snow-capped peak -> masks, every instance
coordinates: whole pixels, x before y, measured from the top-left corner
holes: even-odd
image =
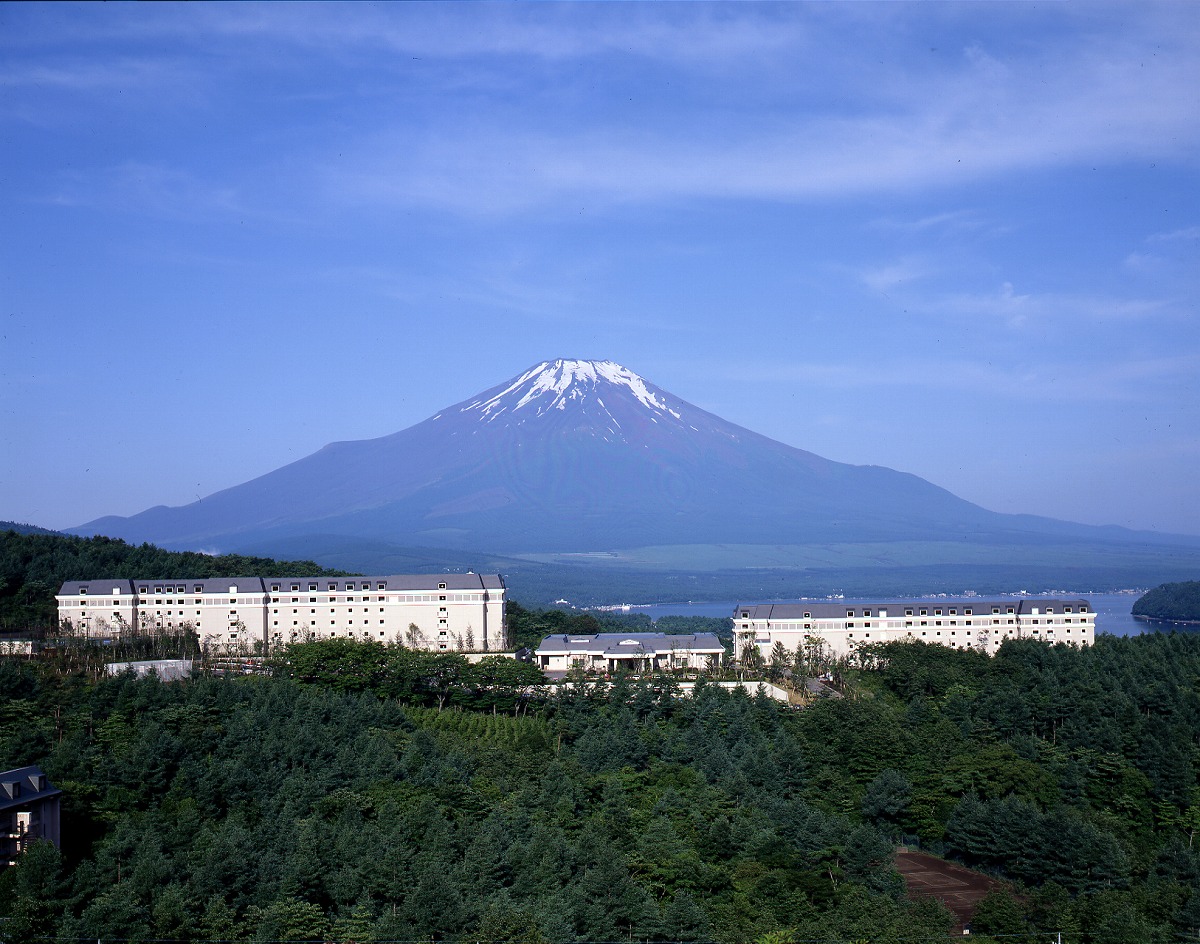
[[[650,389],[645,380],[632,371],[614,362],[571,359],[560,359],[541,363],[527,371],[493,396],[468,403],[462,410],[479,410],[489,422],[507,411],[515,412],[530,406],[538,417],[551,409],[564,410],[571,401],[582,402],[593,395],[604,409],[600,393],[604,385],[624,387],[646,408],[680,418],[680,413],[671,408],[663,398]]]

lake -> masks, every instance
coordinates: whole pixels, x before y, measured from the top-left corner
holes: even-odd
[[[1136,620],[1130,613],[1132,606],[1142,592],[1099,594],[1077,593],[1054,594],[1063,598],[1084,599],[1089,602],[1096,613],[1096,632],[1120,636],[1128,636],[1157,631],[1200,631],[1200,627],[1178,625],[1165,622]],[[737,605],[748,601],[729,601],[731,602],[672,604],[634,605],[628,608],[629,613],[647,613],[653,620],[670,615],[730,617]],[[974,597],[938,596],[939,600],[972,600],[1008,599],[1003,595],[979,595]],[[878,599],[847,599],[843,601],[850,604],[878,602]],[[793,601],[759,601],[764,602],[797,602]]]

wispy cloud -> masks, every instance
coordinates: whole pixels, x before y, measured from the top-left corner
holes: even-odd
[[[1150,235],[1147,241],[1153,243],[1171,243],[1183,241],[1195,241],[1200,242],[1200,226],[1191,226],[1167,232],[1157,233]]]
[[[503,127],[485,121],[442,125],[435,133],[415,139],[409,131],[386,133],[357,143],[350,163],[355,172],[328,182],[350,199],[432,204],[467,213],[502,213],[566,199],[617,202],[697,198],[775,200],[823,199],[874,193],[947,187],[1039,168],[1186,157],[1200,144],[1196,104],[1178,89],[1200,84],[1200,66],[1180,59],[1139,71],[1137,63],[1112,64],[1081,56],[1036,87],[1025,78],[1011,78],[999,89],[989,84],[991,70],[967,55],[960,66],[911,89],[905,102],[880,101],[839,117],[807,112],[792,118],[700,110],[666,131],[647,124],[636,128],[594,125],[585,131],[549,130],[525,118]]]
[[[246,215],[247,209],[235,188],[202,180],[183,170],[162,165],[128,161],[116,166],[88,172],[80,171],[63,172],[59,188],[46,200],[61,206],[86,206],[169,219],[202,219],[225,218],[235,214]]]
[[[1146,318],[1170,311],[1168,303],[1154,299],[1132,299],[1064,293],[1030,293],[1017,291],[1011,283],[1005,282],[996,291],[989,293],[962,293],[950,294],[931,300],[910,303],[911,307],[949,315],[991,319],[1013,328],[1022,328],[1032,324],[1043,325],[1048,322],[1077,321],[1120,321]]]
[[[714,365],[712,371],[730,380],[760,386],[785,385],[792,389],[816,389],[836,392],[863,389],[913,389],[967,394],[991,400],[1036,401],[1067,403],[1110,403],[1139,401],[1185,382],[1200,370],[1200,353],[1146,358],[1131,358],[1100,364],[1090,362],[1087,370],[1081,370],[1079,361],[1068,351],[1065,359],[990,360],[986,353],[975,359],[910,356],[895,370],[864,370],[860,360],[842,361],[831,360],[749,365],[727,362]]]
[[[915,283],[934,275],[935,267],[925,260],[914,257],[908,257],[882,266],[872,268],[860,273],[859,278],[868,288],[882,295],[889,295],[899,289],[911,289]]]

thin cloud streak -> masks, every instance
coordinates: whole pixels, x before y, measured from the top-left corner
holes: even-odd
[[[994,363],[981,357],[978,361],[955,358],[906,357],[894,366],[876,370],[864,370],[861,362],[810,361],[784,365],[713,364],[711,371],[728,382],[829,391],[880,389],[914,389],[978,395],[989,399],[1054,403],[1134,402],[1145,398],[1149,387],[1172,387],[1200,372],[1200,354],[1188,354],[1171,357],[1136,359],[1104,364],[1089,362],[1084,372],[1077,360],[1062,361]]]
[[[414,138],[410,132],[393,132],[360,143],[325,181],[329,191],[351,201],[430,205],[465,214],[511,213],[569,198],[616,203],[697,198],[771,200],[826,199],[961,185],[1017,172],[1086,163],[1107,165],[1135,160],[1190,160],[1200,142],[1194,104],[1177,90],[1188,82],[1200,86],[1200,68],[1185,62],[1162,66],[1145,79],[1126,68],[1084,62],[1059,78],[1058,88],[1016,88],[995,102],[991,93],[943,95],[953,76],[922,90],[903,108],[851,118],[814,118],[771,129],[769,121],[739,122],[734,115],[702,115],[689,133],[618,130],[552,133],[536,128],[481,127],[473,122]],[[730,120],[729,130],[716,138],[699,130],[717,118]]]

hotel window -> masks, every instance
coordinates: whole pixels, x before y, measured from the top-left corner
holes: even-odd
[[[439,582],[438,587],[439,590],[443,590],[447,589],[447,587],[446,583],[440,583]]]
[[[309,591],[314,593],[317,589],[317,584],[313,583],[310,583],[308,587]]]

